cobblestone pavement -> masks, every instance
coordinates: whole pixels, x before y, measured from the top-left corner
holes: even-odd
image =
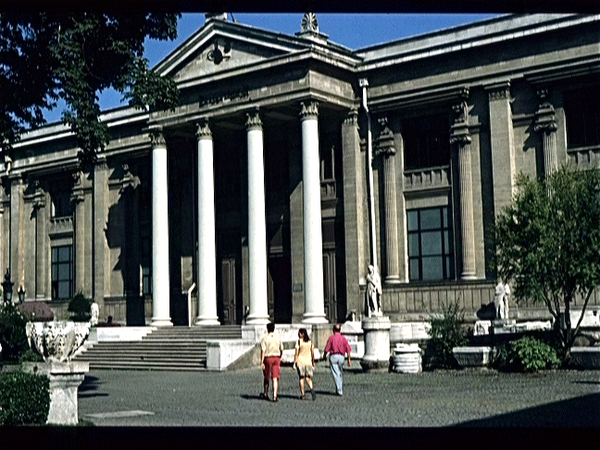
[[[479,427],[600,427],[600,371],[550,371],[537,374],[506,374],[484,369],[459,371],[440,371],[415,374],[381,373],[364,373],[355,366],[344,372],[344,397],[334,396],[334,384],[326,362],[319,362],[314,377],[317,399],[300,401],[296,373],[289,367],[282,367],[279,401],[274,403],[259,399],[258,395],[262,388],[262,374],[259,368],[220,373],[210,372],[126,371],[91,370],[79,390],[79,417],[98,426],[168,426],[215,427],[231,426],[254,427],[260,426],[363,427],[435,427],[456,426]]]

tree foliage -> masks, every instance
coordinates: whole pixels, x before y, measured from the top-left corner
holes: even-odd
[[[178,90],[173,80],[161,77],[148,68],[148,62],[143,56],[145,38],[164,40],[176,38],[178,14],[170,14],[135,12],[121,13],[85,12],[36,14],[0,12],[0,141],[3,151],[9,150],[26,128],[36,127],[44,123],[42,111],[54,107],[59,99],[64,99],[67,108],[63,113],[62,119],[76,134],[83,162],[93,161],[96,152],[110,142],[107,125],[99,121],[99,93],[111,87],[123,94],[132,106],[154,110],[174,108],[178,99]]]
[[[511,205],[502,212],[497,219],[495,236],[496,240],[498,273],[503,279],[515,281],[514,294],[518,300],[544,303],[555,320],[564,350],[567,356],[577,334],[586,308],[594,289],[600,286],[600,171],[596,169],[576,169],[564,165],[545,180],[539,181],[520,174],[517,183],[518,191]],[[572,332],[570,319],[571,307],[576,298],[583,299],[582,312],[574,332]],[[559,326],[563,312],[565,320],[564,327]]]

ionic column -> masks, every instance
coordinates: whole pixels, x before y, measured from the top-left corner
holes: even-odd
[[[162,133],[151,135],[152,141],[152,283],[153,309],[152,326],[172,326],[170,315],[169,251],[168,201],[167,145]]]
[[[45,211],[46,201],[45,194],[38,183],[34,196],[32,204],[35,212],[36,222],[36,269],[35,292],[34,294],[36,299],[43,299],[47,297],[46,286],[46,270],[47,264],[46,241],[46,209]]]
[[[385,281],[389,283],[400,283],[399,270],[398,235],[397,203],[396,190],[396,178],[394,136],[392,132],[387,125],[387,117],[382,117],[378,120],[382,128],[380,135],[377,141],[377,154],[382,155],[383,161],[384,194],[385,200],[385,220],[386,254],[386,266],[387,272]]]
[[[318,103],[312,102],[301,103],[302,158],[303,180],[303,202],[304,260],[305,308],[303,323],[327,323],[324,310],[323,262],[322,241],[322,232],[320,187],[318,113]]]
[[[249,262],[249,315],[246,323],[257,325],[269,323],[268,306],[267,277],[266,209],[265,205],[263,136],[262,123],[258,111],[247,114],[246,128],[247,132],[248,162],[248,240]]]
[[[220,325],[217,314],[216,273],[216,242],[215,219],[214,171],[213,144],[212,135],[207,118],[198,123],[196,132],[198,155],[198,280],[197,284],[198,302],[198,315],[195,321],[195,325]]]
[[[108,271],[109,264],[108,260],[109,252],[106,235],[106,225],[108,221],[108,166],[105,156],[98,158],[93,168],[93,197],[92,201],[93,207],[93,245],[92,249],[93,259],[93,297],[99,307],[100,311],[104,311],[104,302],[106,271]]]
[[[470,144],[471,139],[468,127],[468,106],[467,102],[468,92],[466,92],[460,103],[456,104],[453,108],[457,116],[451,129],[450,144],[458,147],[459,178],[460,203],[461,219],[462,255],[463,268],[461,278],[467,280],[476,278],[475,251],[473,204],[472,181],[471,150]]]
[[[541,89],[537,92],[540,102],[539,108],[536,114],[536,121],[534,127],[535,132],[542,132],[543,136],[544,173],[546,178],[557,168],[557,160],[556,135],[557,125],[555,117],[555,112],[554,108],[548,99],[548,91],[545,89]]]
[[[75,205],[75,218],[74,222],[75,240],[75,253],[74,257],[75,263],[75,292],[84,292],[85,286],[85,229],[85,210],[83,180],[84,176],[82,172],[77,172],[74,177],[75,182],[71,198],[71,200]]]

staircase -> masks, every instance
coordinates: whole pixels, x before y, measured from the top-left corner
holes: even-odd
[[[90,369],[171,370],[201,371],[206,369],[206,340],[242,339],[241,326],[237,325],[222,325],[220,326],[186,327],[168,327],[160,328],[143,337],[141,341],[115,342],[101,342],[94,344],[75,358],[78,361],[89,362]]]

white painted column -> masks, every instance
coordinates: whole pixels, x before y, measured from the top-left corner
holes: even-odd
[[[217,314],[216,273],[216,243],[215,220],[214,170],[213,145],[212,135],[207,118],[198,123],[196,134],[198,149],[198,280],[197,284],[198,302],[198,315],[195,321],[195,325],[220,325]]]
[[[302,323],[328,323],[325,317],[324,306],[323,264],[320,183],[318,113],[318,102],[302,102],[301,106],[302,154],[303,182],[303,215],[304,237],[304,253],[305,311]]]
[[[153,309],[152,326],[172,326],[170,315],[169,251],[168,202],[167,146],[164,137],[162,133],[152,136],[152,285]]]
[[[269,323],[268,306],[267,275],[266,211],[265,204],[264,157],[262,123],[258,111],[247,114],[247,120],[246,124],[247,132],[248,164],[248,238],[249,264],[249,315],[247,319],[247,324],[258,325]]]

